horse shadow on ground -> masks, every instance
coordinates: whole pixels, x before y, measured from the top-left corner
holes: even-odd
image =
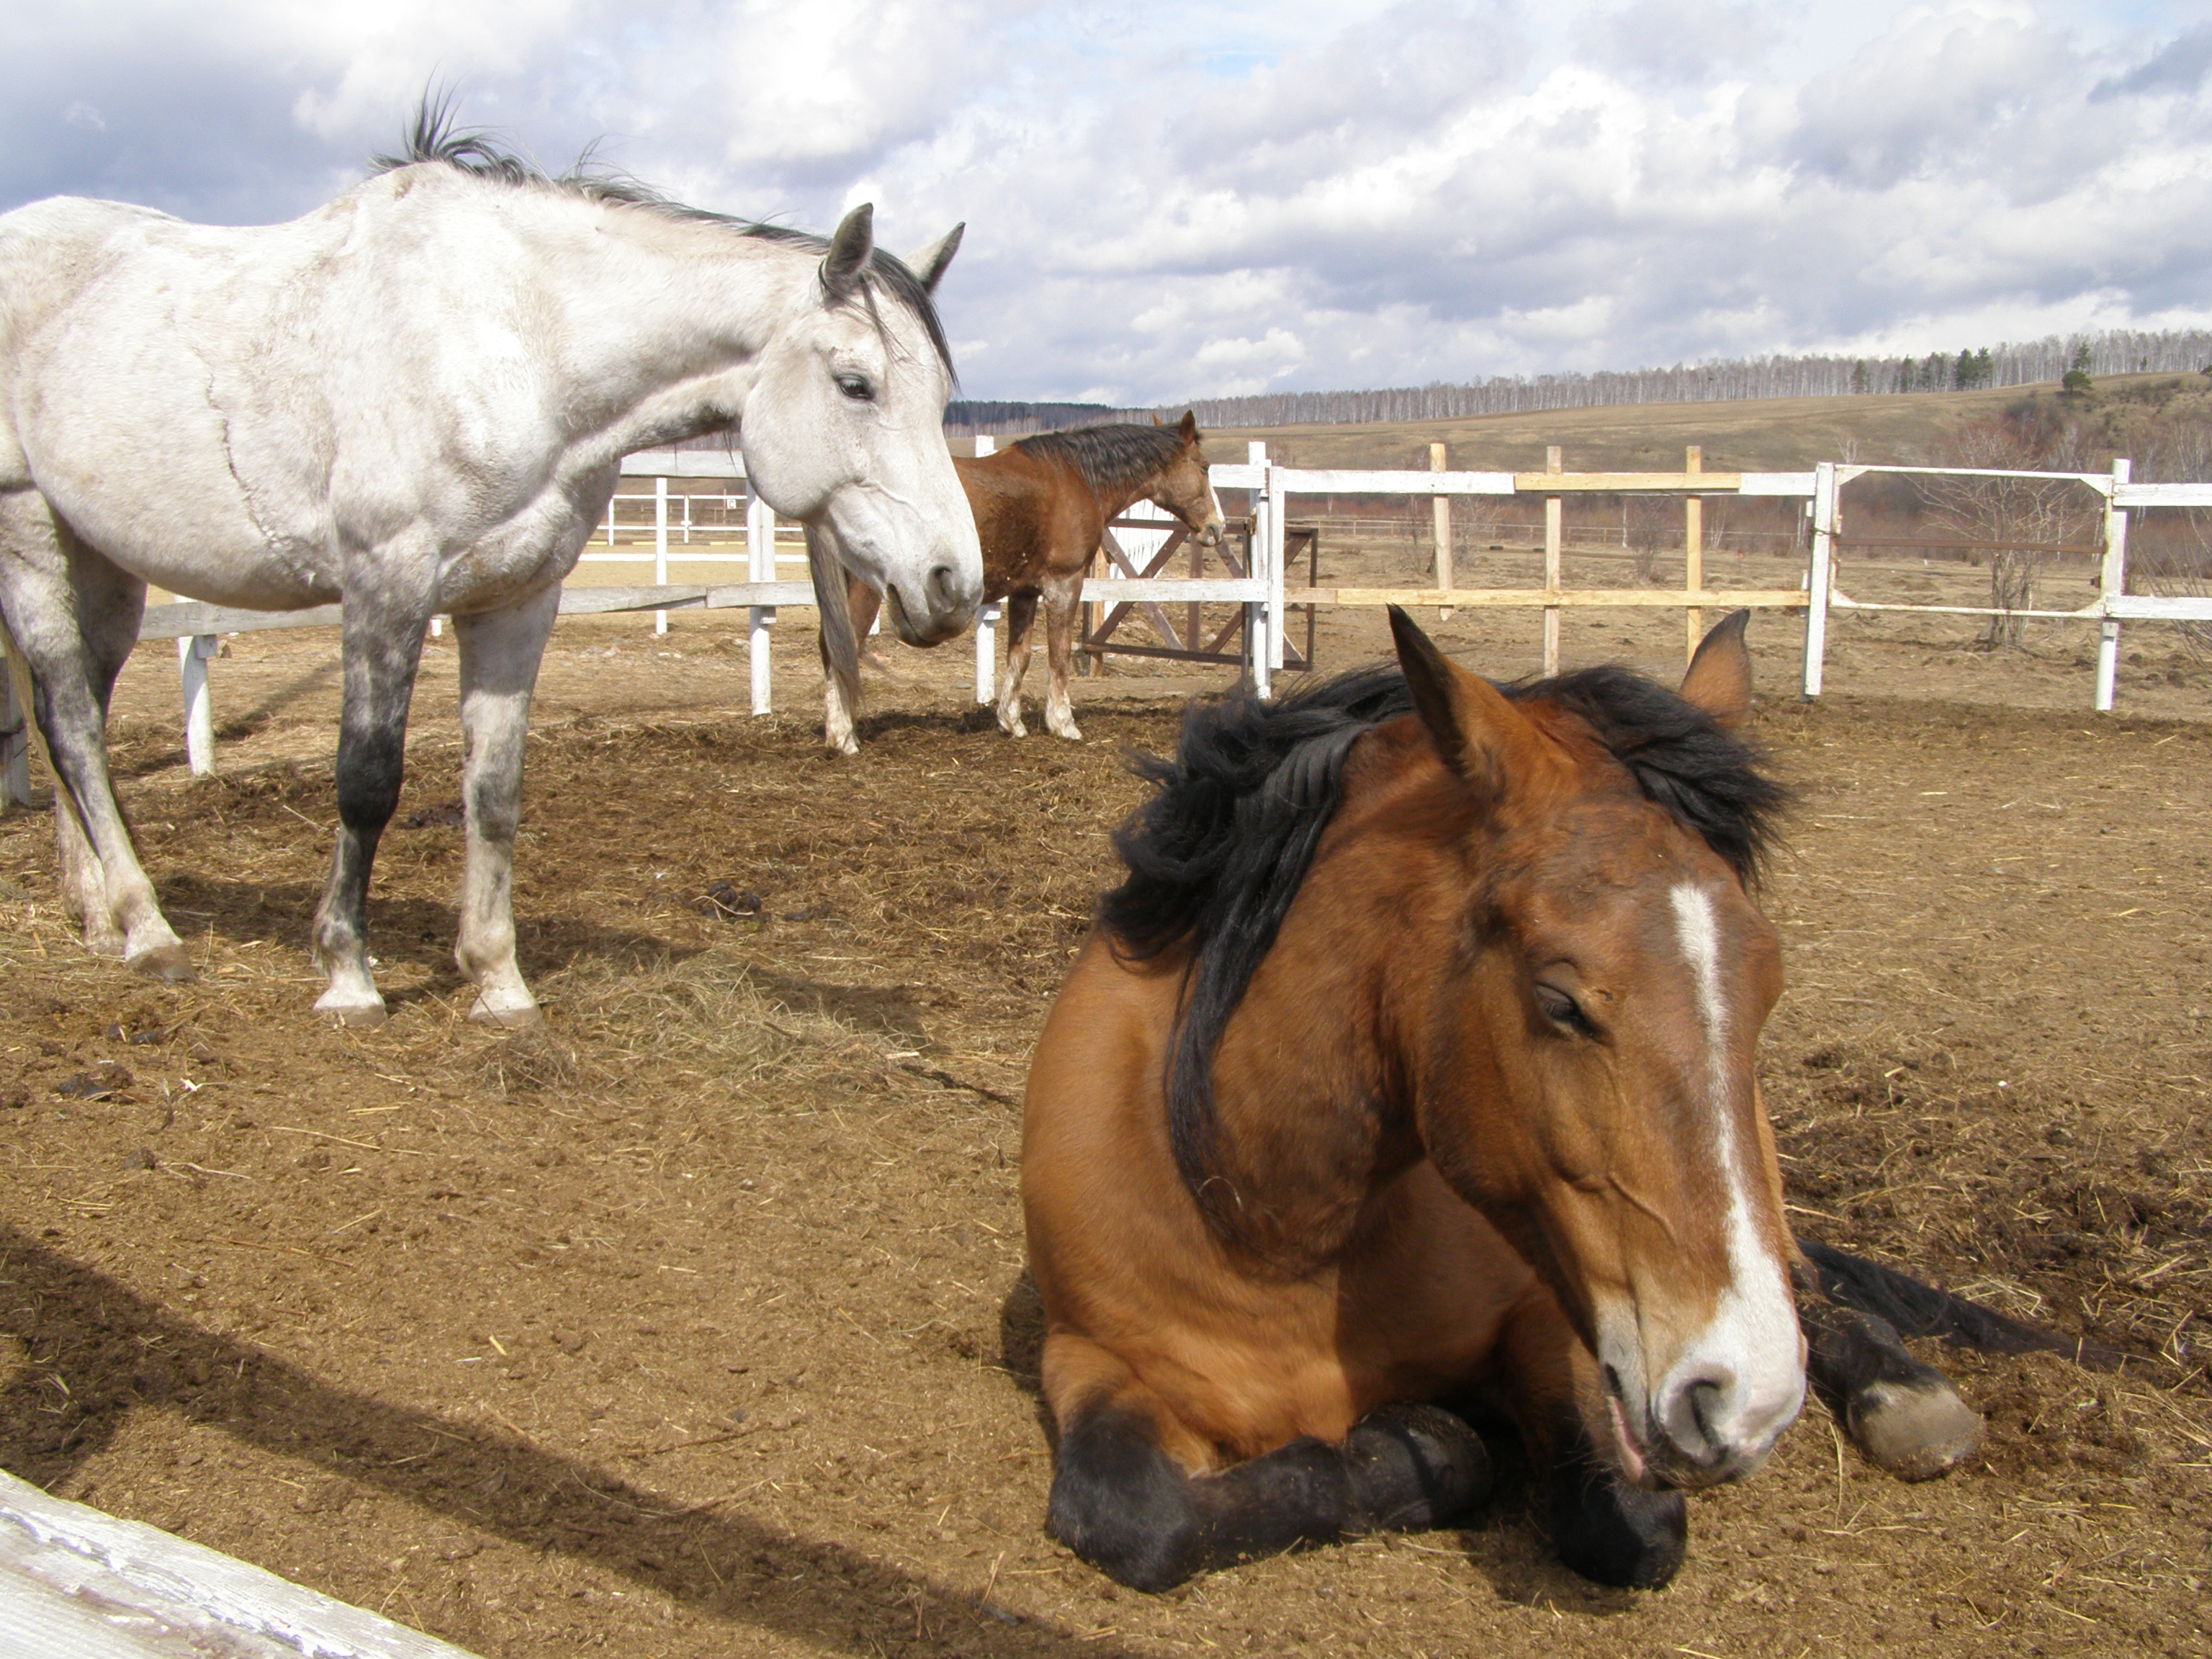
[[[784,973],[756,963],[746,969],[750,981],[793,1013],[824,1018],[858,1030],[895,1038],[918,1049],[928,1046],[923,1011],[915,1001],[911,986],[842,986]]]
[[[809,1538],[734,1510],[735,1498],[684,1506],[601,1468],[471,1421],[393,1404],[327,1383],[255,1346],[205,1331],[19,1230],[0,1224],[0,1271],[19,1305],[0,1314],[0,1330],[22,1340],[30,1355],[0,1391],[0,1465],[49,1489],[108,1446],[134,1410],[155,1408],[225,1432],[239,1441],[539,1553],[560,1552],[704,1613],[822,1649],[863,1656],[883,1651],[855,1620],[856,1607],[874,1607],[877,1628],[926,1616],[941,1649],[988,1657],[1128,1654],[1128,1649],[1040,1620],[1010,1626],[975,1594],[830,1540]],[[66,1386],[65,1404],[56,1412],[57,1382]]]
[[[266,943],[309,957],[313,948],[313,921],[322,889],[302,883],[272,884],[217,878],[178,872],[161,878],[157,893],[165,913],[189,943],[210,933],[233,944]],[[458,908],[446,902],[371,895],[368,908],[370,945],[380,964],[422,973],[426,981],[417,987],[386,989],[387,999],[397,1006],[428,994],[449,995],[466,984],[452,958],[458,931]],[[538,914],[516,921],[517,960],[526,977],[535,982],[582,961],[637,966],[685,961],[700,951],[651,933],[601,926],[572,915]]]
[[[270,691],[252,708],[217,719],[213,732],[218,744],[240,742],[258,733],[272,724],[277,716],[307,694],[326,688],[338,677],[343,665],[336,654]],[[140,742],[155,745],[131,754],[127,761],[118,765],[111,753],[111,765],[116,777],[136,780],[161,775],[185,767],[188,759],[180,728],[134,721],[129,730],[118,735],[135,752]],[[332,723],[331,742],[335,749],[336,727]]]
[[[1638,1606],[1638,1593],[1597,1584],[1577,1575],[1558,1559],[1541,1528],[1540,1497],[1516,1431],[1506,1419],[1471,1401],[1449,1402],[1476,1427],[1490,1453],[1496,1478],[1492,1494],[1461,1524],[1428,1535],[1455,1543],[1504,1603],[1601,1617],[1626,1613]],[[1055,1426],[1043,1394],[1041,1367],[1045,1322],[1040,1295],[1031,1273],[1024,1267],[1000,1304],[999,1366],[1030,1401],[1041,1433],[1056,1449]]]

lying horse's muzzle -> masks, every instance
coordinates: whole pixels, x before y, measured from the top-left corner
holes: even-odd
[[[1804,1397],[1802,1371],[1795,1386],[1767,1400],[1746,1399],[1732,1377],[1710,1375],[1674,1379],[1646,1408],[1632,1407],[1624,1397],[1618,1376],[1607,1365],[1604,1381],[1615,1453],[1624,1476],[1644,1488],[1694,1490],[1748,1478],[1762,1466],[1783,1431],[1796,1419]]]
[[[949,565],[934,566],[922,583],[918,602],[912,600],[896,582],[885,585],[884,610],[897,638],[909,645],[925,647],[938,645],[962,632],[973,619],[982,596],[980,573],[974,579],[964,579]]]

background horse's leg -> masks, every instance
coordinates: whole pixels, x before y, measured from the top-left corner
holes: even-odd
[[[1048,1512],[1048,1533],[1117,1581],[1149,1592],[1166,1589],[1201,1571],[1361,1532],[1436,1527],[1480,1501],[1491,1485],[1487,1454],[1473,1430],[1449,1412],[1425,1405],[1385,1406],[1356,1425],[1340,1445],[1306,1437],[1218,1473],[1193,1475],[1187,1469],[1212,1453],[1152,1391],[1132,1379],[1073,1408],[1061,1425]],[[1129,1375],[1117,1358],[1085,1342],[1093,1370]],[[1061,1366],[1073,1339],[1055,1336]]]
[[[56,813],[64,898],[80,915],[88,947],[165,980],[190,978],[190,957],[162,915],[150,883],[139,863],[112,791],[103,732],[112,684],[136,641],[143,608],[144,584],[76,539],[34,490],[0,497],[0,548],[14,556],[0,559],[0,611],[33,681],[31,708],[58,783]]]
[[[314,957],[328,976],[328,987],[314,1007],[346,1025],[382,1024],[387,1011],[374,982],[367,950],[366,893],[378,842],[396,806],[403,777],[404,738],[412,688],[431,607],[429,592],[401,596],[370,583],[349,581],[344,607],[343,640],[343,699],[335,769],[339,826],[328,884],[313,921]]]
[[[833,752],[850,757],[860,750],[854,727],[855,709],[849,707],[834,668],[828,638],[818,634],[817,642],[823,663],[825,680],[824,744]],[[862,580],[848,576],[847,586],[848,614],[861,656],[873,655],[864,648],[881,604],[880,596]]]
[[[1011,594],[1006,600],[1007,657],[997,705],[997,723],[1008,735],[1018,738],[1027,736],[1021,712],[1020,690],[1033,647],[1032,625],[1039,596],[1032,590]]]
[[[519,820],[528,709],[543,652],[558,610],[560,587],[555,585],[513,609],[455,618],[464,742],[463,792],[465,814],[465,853],[455,960],[479,989],[471,1019],[513,1026],[538,1023],[539,1009],[515,963],[511,867]]]
[[[1045,726],[1052,735],[1071,741],[1082,741],[1082,735],[1073,715],[1070,692],[1073,638],[1075,618],[1079,613],[1082,576],[1079,573],[1073,582],[1059,582],[1044,595],[1049,673],[1049,680],[1044,707]]]

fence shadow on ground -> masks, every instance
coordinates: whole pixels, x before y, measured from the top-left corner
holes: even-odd
[[[559,1551],[714,1616],[835,1651],[868,1656],[882,1650],[854,1621],[856,1604],[878,1608],[884,1626],[930,1614],[944,1650],[984,1656],[1121,1655],[1127,1649],[1040,1622],[1009,1626],[978,1607],[975,1595],[830,1541],[800,1535],[712,1502],[684,1507],[591,1465],[467,1421],[384,1401],[326,1383],[256,1346],[204,1330],[14,1228],[0,1225],[0,1277],[15,1293],[0,1329],[23,1340],[31,1356],[0,1393],[0,1465],[49,1488],[107,1447],[132,1411],[157,1408],[220,1430],[264,1452],[301,1462],[535,1551]],[[55,1379],[67,1385],[67,1404],[57,1414]]]

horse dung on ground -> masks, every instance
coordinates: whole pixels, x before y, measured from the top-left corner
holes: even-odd
[[[1678,692],[1607,667],[1502,690],[1448,661],[1396,611],[1399,668],[1353,673],[1275,704],[1241,696],[1193,710],[1174,759],[1140,763],[1157,791],[1116,836],[1128,877],[1109,896],[1043,1029],[1028,1081],[1022,1183],[1030,1255],[1046,1316],[1042,1385],[1058,1433],[1048,1530],[1116,1579],[1152,1590],[1227,1561],[1370,1529],[1442,1524],[1482,1498],[1489,1455],[1468,1418],[1510,1422],[1528,1450],[1561,1558],[1578,1573],[1618,1586],[1666,1583],[1686,1550],[1685,1492],[1751,1475],[1802,1407],[1808,1362],[1793,1289],[1927,1290],[1885,1270],[1826,1268],[1817,1286],[1784,1220],[1778,1167],[1753,1068],[1758,1035],[1783,983],[1778,939],[1752,896],[1785,793],[1736,731],[1751,698],[1741,611],[1708,635]],[[1878,1320],[1827,1319],[1812,1376],[1878,1462],[1911,1477],[1938,1474],[1973,1449],[1980,1420]]]
[[[1204,546],[1218,546],[1224,526],[1194,413],[1187,411],[1177,424],[1109,423],[1031,436],[990,456],[953,459],[981,540],[985,600],[1007,600],[1007,659],[996,698],[998,724],[1009,736],[1025,736],[1020,692],[1034,647],[1032,627],[1040,602],[1044,607],[1050,676],[1043,710],[1048,732],[1079,742],[1068,690],[1073,638],[1084,581],[1107,525],[1138,499],[1149,499],[1180,521]],[[817,586],[822,606],[826,690],[825,744],[834,753],[856,754],[857,673],[841,670],[835,600]],[[879,599],[865,578],[854,573],[844,582],[853,638],[865,637],[875,618]]]
[[[833,544],[850,570],[885,594],[901,636],[927,645],[960,631],[981,599],[981,556],[940,428],[950,355],[932,300],[957,234],[910,267],[873,246],[871,209],[856,208],[829,240],[687,208],[619,177],[547,174],[452,124],[447,108],[425,101],[404,153],[307,218],[270,228],[206,228],[132,205],[58,198],[0,217],[0,615],[29,675],[26,695],[54,774],[64,895],[91,947],[167,980],[190,976],[190,961],[139,863],[111,786],[102,730],[115,678],[137,639],[148,583],[216,604],[275,611],[342,602],[343,705],[335,763],[339,835],[313,937],[329,983],[316,1008],[352,1024],[385,1018],[367,951],[365,897],[374,854],[398,796],[410,696],[429,618],[449,612],[459,646],[466,842],[456,960],[477,987],[476,1018],[527,1023],[538,1009],[515,961],[510,883],[528,704],[563,580],[606,507],[625,453],[721,430],[733,434],[757,493]]]

